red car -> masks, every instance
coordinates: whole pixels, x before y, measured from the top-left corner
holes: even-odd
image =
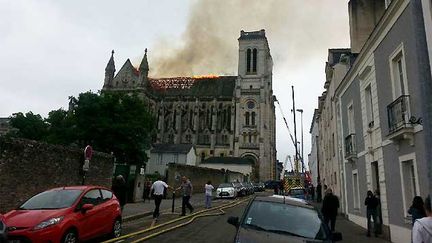
[[[70,187],[56,188],[37,194],[24,203],[17,209],[11,211],[4,215],[8,229],[8,242],[12,243],[37,242],[78,242],[91,239],[110,234],[113,238],[121,235],[122,224],[120,204],[111,190],[102,187],[92,186],[76,186]]]

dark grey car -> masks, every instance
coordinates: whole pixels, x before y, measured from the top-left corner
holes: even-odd
[[[319,213],[314,207],[303,200],[287,197],[274,195],[266,197],[257,197],[249,203],[241,219],[237,217],[230,217],[227,222],[232,224],[238,228],[234,242],[270,242],[274,243],[281,242],[333,242],[342,240],[342,235],[339,233],[331,233],[328,227],[324,223]]]

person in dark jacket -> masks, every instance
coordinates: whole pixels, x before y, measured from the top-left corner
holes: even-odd
[[[424,203],[422,197],[418,196],[414,196],[412,204],[408,211],[408,215],[409,213],[412,217],[412,225],[414,225],[415,221],[424,217],[426,217],[426,214],[424,208]]]
[[[322,187],[320,182],[318,182],[318,184],[316,188],[317,194],[317,202],[321,202],[322,200]]]
[[[330,222],[330,228],[333,233],[335,230],[335,224],[339,206],[339,200],[337,196],[336,196],[332,193],[332,189],[328,188],[326,192],[326,194],[323,200],[321,212],[322,212],[324,219],[324,223],[328,226]]]
[[[112,189],[115,195],[119,201],[122,210],[123,212],[123,208],[126,203],[126,182],[123,176],[122,175],[118,175],[115,179],[112,186]]]
[[[365,204],[367,208],[367,236],[370,237],[371,225],[371,218],[373,219],[374,225],[374,231],[376,238],[378,235],[378,230],[377,232],[378,227],[377,218],[377,210],[379,205],[379,201],[372,192],[372,191],[369,190],[367,193],[367,196],[365,200]]]

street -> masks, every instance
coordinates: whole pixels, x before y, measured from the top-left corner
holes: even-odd
[[[189,214],[185,217],[180,218],[178,213],[179,209],[173,215],[169,210],[162,213],[159,221],[155,223],[152,231],[150,228],[153,222],[151,216],[128,222],[123,225],[123,237],[116,241],[110,242],[143,242],[143,241],[156,243],[165,242],[190,242],[223,243],[233,242],[236,231],[235,227],[227,223],[227,219],[231,216],[240,217],[243,213],[247,204],[253,197],[239,198],[235,200],[215,200],[211,210],[203,212],[204,208],[201,206],[197,206],[193,217],[188,217]],[[380,243],[389,242],[379,238],[367,238],[364,229],[358,226],[342,217],[338,217],[335,229],[343,234],[343,242],[359,242]],[[268,192],[256,193],[256,195],[272,195]],[[202,216],[204,215],[213,215],[211,216]],[[222,208],[223,212],[218,209]],[[233,207],[225,208],[229,206]]]

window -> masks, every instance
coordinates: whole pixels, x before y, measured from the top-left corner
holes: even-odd
[[[355,129],[354,114],[353,106],[351,103],[348,108],[348,132],[349,134],[353,134],[355,133]]]
[[[252,71],[254,73],[258,72],[257,71],[257,49],[253,49],[253,59],[252,66],[253,64]]]
[[[173,158],[174,162],[173,160],[174,163],[178,163],[178,154],[174,154]]]
[[[248,142],[251,143],[252,141],[252,135],[250,133],[248,136]]]
[[[252,112],[251,115],[251,121],[252,125],[255,125],[255,116],[256,116],[255,112]]]
[[[406,213],[411,204],[412,199],[413,197],[418,195],[417,180],[416,172],[413,160],[407,160],[401,162],[402,192],[404,199],[403,197],[405,215],[407,216]]]
[[[83,196],[80,204],[81,206],[85,204],[90,204],[97,205],[101,203],[102,201],[102,197],[100,192],[99,189],[95,189],[88,192]]]
[[[337,185],[337,175],[335,171],[334,174],[334,184]]]
[[[110,191],[101,189],[103,190],[101,190],[102,194],[102,197],[104,202],[110,200],[112,197],[113,193]]]
[[[245,117],[245,124],[248,125],[250,124],[250,113],[248,112],[246,112]]]
[[[205,154],[203,151],[201,154],[201,161],[202,163],[205,159]]]
[[[407,80],[405,62],[403,47],[402,43],[395,51],[393,55],[392,53],[390,65],[392,79],[393,95],[394,100],[403,95],[407,95],[408,93],[407,84]]]
[[[335,143],[335,137],[333,132],[332,137],[332,143],[333,157],[335,157],[335,149],[336,151],[335,146],[336,148]]]
[[[360,209],[360,197],[359,190],[358,175],[357,170],[353,172],[353,205],[354,209]]]
[[[220,157],[224,157],[224,153],[220,153]]]
[[[371,85],[368,85],[365,90],[365,96],[367,119],[368,126],[371,127],[373,126],[374,115],[373,114],[373,105],[372,98]]]
[[[249,73],[251,72],[251,49],[247,49],[246,68],[247,68],[246,72]]]

